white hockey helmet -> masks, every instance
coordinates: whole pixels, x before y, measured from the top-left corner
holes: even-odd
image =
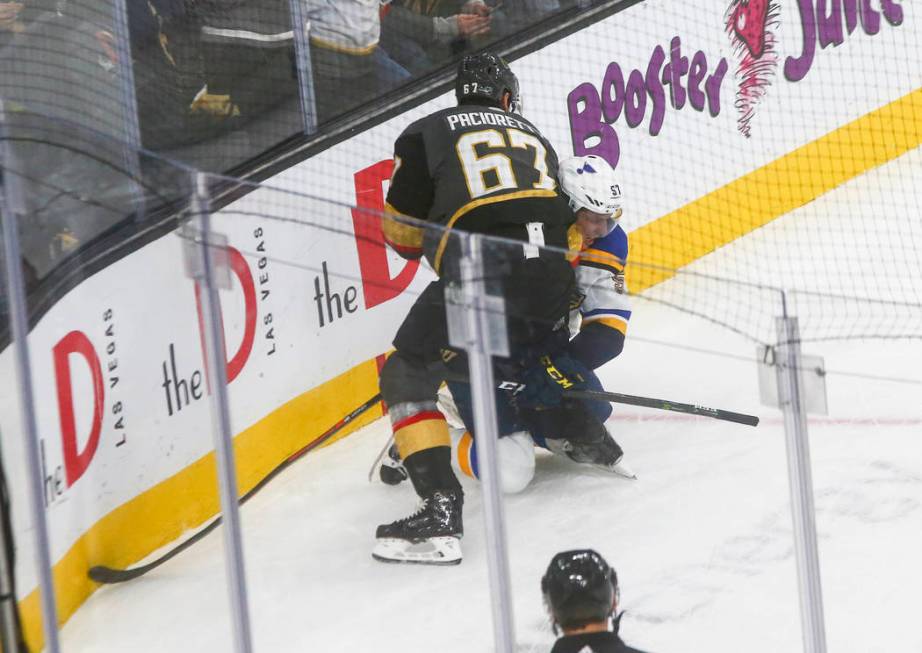
[[[596,155],[573,156],[562,161],[559,167],[559,178],[561,188],[568,198],[570,207],[574,212],[584,208],[595,213],[610,215],[608,232],[613,230],[621,216],[623,198],[620,185],[617,180],[615,171],[603,158]]]

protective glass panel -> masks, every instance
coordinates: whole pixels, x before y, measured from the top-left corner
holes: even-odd
[[[449,651],[492,650],[492,606],[512,605],[518,646],[547,651],[555,640],[538,582],[556,552],[592,547],[619,572],[622,638],[642,650],[675,649],[697,635],[717,650],[794,650],[801,644],[799,605],[816,610],[797,578],[804,540],[792,526],[797,510],[816,506],[829,649],[914,642],[904,577],[918,566],[917,479],[905,461],[919,459],[920,250],[916,103],[918,26],[898,3],[843,3],[841,12],[815,17],[806,3],[589,3],[585,13],[547,15],[525,42],[507,41],[531,121],[547,143],[495,107],[472,107],[428,153],[438,160],[412,161],[413,141],[393,146],[408,125],[455,104],[451,91],[370,127],[377,108],[396,109],[405,95],[375,95],[394,78],[356,67],[313,67],[317,29],[287,75],[302,80],[325,74],[337,103],[319,125],[341,141],[316,140],[304,158],[258,186],[230,176],[207,178],[216,231],[226,239],[220,311],[239,481],[250,594],[256,647],[430,648]],[[195,236],[173,230],[186,222],[191,173],[146,156],[137,175],[97,130],[98,154],[81,131],[53,125],[75,158],[44,156],[60,199],[37,185],[46,177],[5,162],[4,179],[31,183],[20,231],[38,230],[25,264],[38,267],[30,294],[43,401],[41,425],[50,470],[63,466],[64,448],[50,448],[72,403],[77,453],[86,450],[96,409],[91,361],[80,352],[55,360],[83,332],[98,353],[105,395],[100,414],[110,421],[117,391],[133,387],[122,412],[140,406],[145,461],[123,461],[160,539],[125,560],[111,558],[106,532],[80,541],[54,530],[56,553],[86,552],[87,561],[67,578],[85,579],[88,565],[130,566],[160,543],[170,551],[217,514],[217,487],[169,485],[212,464],[201,414],[208,400],[201,333],[205,320],[181,255]],[[73,612],[63,634],[70,647],[131,650],[168,637],[169,648],[231,648],[217,531],[148,573],[155,582],[104,588]],[[752,346],[777,347],[776,318],[797,317],[802,349],[825,360],[829,415],[803,417],[760,406]],[[378,541],[376,527],[411,514],[415,498],[458,487],[465,492],[461,567],[385,566],[370,556],[431,558],[454,550]],[[135,207],[137,194],[111,180],[99,162],[141,188],[145,220],[128,220],[59,259],[49,255],[41,208],[62,202]],[[228,92],[188,150],[237,141],[246,157],[280,142],[256,133],[279,106],[309,107],[305,94],[280,84],[283,100],[249,123]],[[77,506],[106,527],[136,504],[111,484],[105,421],[94,460],[64,497],[89,483],[108,511],[76,501],[55,503],[55,516]],[[603,163],[615,170],[598,188],[566,191],[574,206],[618,213],[621,241],[604,243],[610,220],[589,219],[583,241],[559,233],[566,201],[550,212],[525,200],[552,200],[555,187],[601,174]],[[131,317],[124,377],[111,389],[105,309]],[[178,131],[167,118],[150,128],[173,157],[198,130],[182,99]],[[519,479],[518,492],[499,501],[489,493],[486,434],[510,429],[515,433],[495,441],[503,484]],[[572,414],[553,422],[556,392],[585,391],[586,375],[609,395],[576,398]],[[167,3],[156,2],[160,22],[150,52],[179,53]],[[803,465],[787,441],[810,445],[813,482],[789,482],[787,460]],[[429,182],[457,160],[462,168],[443,178],[452,199],[429,205]],[[413,88],[420,98],[453,82],[439,67]],[[18,430],[11,392],[4,392],[3,438]],[[189,30],[193,65],[200,53],[202,24],[179,22]],[[205,625],[188,603],[214,597]],[[571,268],[575,293],[564,303],[558,286]],[[233,148],[222,144],[212,160],[233,166]],[[365,628],[343,632],[343,605]],[[780,627],[753,643],[768,613]],[[491,31],[500,12],[534,5],[491,5]],[[433,376],[410,363],[419,358],[441,365]],[[556,277],[530,265],[563,260]],[[448,387],[417,389],[414,373]],[[297,134],[307,123],[302,115],[281,122]],[[854,621],[869,618],[881,628],[856,633]],[[624,453],[620,475],[611,465],[615,443]],[[495,360],[482,366],[457,344]],[[70,369],[70,405],[58,391]],[[416,355],[383,359],[394,345]],[[151,604],[165,623],[152,634]],[[392,459],[387,440],[395,430],[400,445]],[[400,336],[416,310],[426,317]],[[528,223],[544,224],[542,245]],[[381,539],[404,540],[389,526]],[[493,220],[507,199],[514,210]],[[571,152],[596,159],[565,162]],[[384,387],[388,416],[375,394]],[[204,72],[189,87],[203,89]]]
[[[28,490],[30,478],[27,473],[38,454],[37,446],[26,454],[26,447],[30,441],[24,437],[26,416],[21,411],[24,388],[22,379],[23,369],[9,344],[14,319],[21,322],[23,302],[14,296],[21,292],[22,283],[15,280],[16,272],[8,274],[7,263],[11,255],[7,251],[11,244],[6,234],[16,231],[5,193],[8,189],[0,183],[0,220],[4,229],[0,237],[0,281],[2,288],[0,295],[0,332],[3,338],[5,351],[1,360],[6,374],[0,386],[0,398],[4,417],[0,425],[0,486],[3,490],[0,499],[0,531],[2,535],[2,549],[0,553],[0,582],[9,600],[18,600],[20,596],[17,569],[17,556],[31,566],[31,576],[23,582],[39,585],[41,576],[34,564],[40,556],[34,545],[45,539],[38,535],[33,506],[42,499],[30,501]],[[25,646],[25,637],[18,612],[8,611],[0,628],[4,650],[15,650]],[[44,622],[39,609],[33,615],[34,632],[41,631]],[[26,529],[33,531],[24,544],[28,549],[22,550],[18,540]],[[17,494],[16,520],[14,524],[13,497]],[[35,599],[44,598],[36,592]]]
[[[182,648],[189,641],[173,614],[148,614],[149,600],[134,601],[145,573],[173,579],[169,587],[160,586],[159,599],[178,605],[224,635],[220,648],[229,648],[231,635],[221,531],[198,546],[209,551],[202,566],[185,560],[159,565],[163,555],[178,541],[196,537],[214,518],[218,510],[209,381],[203,348],[201,284],[185,276],[183,236],[170,232],[157,241],[91,275],[87,271],[42,313],[33,308],[34,326],[29,337],[38,424],[43,498],[49,526],[59,617],[66,622],[61,631],[62,650],[131,650],[155,639],[172,648]],[[17,410],[3,410],[4,460],[9,482],[17,547],[17,587],[24,626],[32,647],[40,643],[33,544],[24,488],[26,465],[10,463],[21,458],[22,426]],[[186,176],[163,168],[156,176],[164,195],[190,197]],[[177,579],[211,583],[211,600],[204,602],[194,593],[178,591]],[[12,366],[12,348],[3,350],[3,365]],[[4,401],[12,401],[15,393],[3,393]],[[6,377],[17,378],[11,368]]]
[[[140,169],[136,148],[138,143],[130,64],[126,59],[125,22],[116,2],[72,2],[43,10],[40,4],[26,6],[4,3],[18,14],[0,49],[0,98],[4,102],[0,124],[5,144],[5,170],[20,191],[13,201],[21,205],[17,210],[30,216],[27,225],[20,228],[29,292],[47,280],[50,273],[71,261],[126,218],[140,216],[144,209],[139,185]]]
[[[375,538],[380,525],[391,525],[416,512],[420,498],[408,480],[392,487],[381,481],[380,455],[392,463],[388,450],[393,427],[419,416],[400,446],[420,447],[439,435],[449,442],[444,420],[433,419],[438,381],[419,390],[404,385],[395,397],[381,379],[402,323],[412,306],[434,307],[433,321],[413,322],[411,340],[420,344],[436,334],[443,301],[427,263],[402,259],[386,246],[381,212],[266,185],[247,187],[245,195],[219,208],[213,218],[214,229],[227,237],[232,256],[233,286],[221,294],[227,353],[231,416],[236,440],[238,478],[243,499],[244,532],[257,647],[283,649],[336,641],[336,645],[362,650],[409,632],[421,646],[437,646],[445,632],[459,632],[451,592],[433,598],[426,590],[427,582],[443,571],[487,596],[486,569],[481,555],[466,557],[461,567],[427,569],[410,565],[389,565],[377,559],[407,556],[419,562],[448,564],[458,547],[458,540],[402,547],[391,538]],[[343,630],[340,616],[347,603],[351,612],[375,621],[375,627]],[[489,603],[474,606],[464,617],[471,629],[489,618]],[[461,528],[461,498],[457,495],[454,518]],[[432,406],[423,411],[410,404],[428,399]],[[382,402],[382,390],[388,397],[389,416]],[[366,207],[384,198],[365,198]],[[446,454],[442,474],[451,469]],[[439,476],[419,481],[437,483]],[[421,608],[418,594],[427,596]]]
[[[844,587],[859,588],[847,569],[850,562],[864,568],[853,532],[871,537],[870,521],[881,516],[893,537],[902,538],[913,518],[854,509],[854,501],[890,503],[885,486],[906,473],[904,454],[920,452],[906,437],[919,426],[918,373],[901,356],[918,359],[920,306],[918,223],[905,215],[921,204],[914,187],[918,162],[915,131],[903,139],[918,76],[902,65],[884,69],[870,61],[876,56],[902,58],[914,36],[895,8],[879,15],[851,10],[815,25],[804,7],[767,3],[763,15],[750,2],[688,5],[638,5],[544,49],[535,59],[516,62],[530,117],[561,154],[599,157],[568,169],[576,179],[586,179],[611,165],[615,175],[594,196],[571,187],[571,196],[595,213],[612,185],[620,186],[624,254],[597,236],[577,266],[578,278],[598,275],[599,288],[629,298],[629,306],[605,305],[596,293],[580,289],[580,322],[568,349],[590,359],[605,390],[655,400],[652,407],[614,403],[606,425],[638,480],[624,481],[584,464],[540,450],[528,489],[505,502],[511,548],[519,560],[546,540],[551,546],[531,566],[543,571],[554,552],[592,546],[617,568],[621,581],[622,637],[640,649],[668,648],[681,641],[684,629],[717,625],[731,614],[740,629],[720,635],[723,649],[734,650],[770,611],[791,628],[764,649],[801,646],[798,605],[784,598],[799,593],[794,532],[788,478],[783,414],[760,406],[753,345],[778,345],[775,320],[781,314],[798,317],[805,352],[825,359],[829,415],[806,419],[814,473],[813,486],[829,640],[847,641],[852,604]],[[791,44],[790,33],[849,48],[848,64],[829,58],[829,47],[802,54],[804,79],[792,79],[801,41]],[[862,148],[839,148],[858,137],[897,145],[878,159]],[[519,640],[531,644],[552,639],[517,612]],[[704,407],[761,417],[757,428],[725,421]],[[906,630],[889,615],[896,602],[873,609],[905,637]],[[606,351],[606,337],[626,328],[625,342]],[[524,587],[527,596],[529,617],[541,609],[533,588]],[[887,548],[911,567],[915,565],[901,544]],[[542,486],[542,463],[562,471]],[[869,472],[869,449],[887,461]],[[497,172],[481,167],[487,187],[497,183]],[[857,93],[863,100],[845,111],[846,96]],[[895,574],[886,583],[897,594],[901,582]],[[882,429],[894,438],[877,448]],[[869,479],[858,491],[849,476]],[[702,416],[674,410],[684,403]],[[621,282],[618,257],[628,259]]]
[[[249,169],[275,156],[302,134],[336,130],[338,122],[356,122],[374,112],[385,112],[413,92],[430,87],[454,68],[459,56],[527,36],[531,30],[545,30],[618,3],[583,3],[549,0],[506,2],[419,2],[398,0],[386,3],[363,0],[270,0],[239,2],[184,3],[173,1],[127,4],[140,134],[145,148],[220,174]]]

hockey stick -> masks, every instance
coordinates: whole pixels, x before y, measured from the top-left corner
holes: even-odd
[[[752,426],[757,426],[759,422],[759,417],[720,409],[659,399],[630,395],[605,391],[583,390],[564,390],[563,394],[568,397],[624,404],[695,415]],[[501,381],[496,385],[497,389],[508,391],[514,395],[525,388],[524,384],[512,381]],[[451,373],[445,376],[450,380],[465,383],[470,383],[469,379],[463,375]]]
[[[393,432],[375,459],[368,473],[368,481],[373,482],[374,474],[390,447],[394,442],[395,438],[394,438]]]
[[[563,395],[576,398],[605,401],[683,413],[695,415],[752,426],[758,426],[760,417],[725,410],[652,398],[629,395],[604,391],[582,390],[566,390]]]
[[[222,518],[220,515],[205,527],[155,560],[142,566],[126,569],[117,569],[105,566],[96,566],[89,568],[88,577],[95,582],[106,584],[125,582],[139,577],[163,564],[202,539],[221,524]],[[245,503],[269,482],[298,459],[327,441],[348,424],[371,408],[381,400],[380,394],[376,394],[342,418],[317,438],[289,456],[238,500],[241,505]]]

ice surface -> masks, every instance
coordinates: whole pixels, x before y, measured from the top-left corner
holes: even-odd
[[[640,479],[633,483],[541,454],[532,486],[506,501],[516,632],[520,651],[548,651],[554,639],[540,598],[539,579],[553,553],[566,548],[595,547],[617,568],[621,582],[624,639],[644,649],[660,653],[696,651],[771,653],[800,651],[801,641],[783,429],[779,410],[759,406],[753,341],[655,302],[638,302],[624,354],[600,371],[607,389],[761,414],[763,422],[757,429],[671,413],[618,406],[610,425]],[[383,565],[370,559],[375,525],[407,514],[416,503],[410,486],[389,487],[365,481],[368,467],[390,432],[384,419],[294,464],[242,509],[255,651],[434,651],[458,653],[493,649],[480,491],[467,483],[465,561],[458,567]],[[810,418],[810,435],[829,652],[922,651],[922,631],[916,626],[922,577],[922,340],[864,340],[807,343],[804,351],[827,357],[830,416]],[[62,630],[65,651],[231,651],[231,643],[220,530],[151,574],[128,584],[101,588]],[[904,206],[918,210],[922,168],[918,151],[868,175],[870,187],[883,188],[880,175],[906,183]],[[842,203],[837,191],[771,225],[775,231],[791,230]],[[700,268],[732,274],[739,262],[733,251],[751,245],[744,239],[701,261]],[[849,185],[849,210],[871,216],[876,209],[857,198]],[[831,257],[822,264],[829,274],[848,262]],[[792,259],[786,262],[785,274],[797,278]],[[773,307],[758,307],[770,319]],[[666,284],[694,283],[680,278]]]

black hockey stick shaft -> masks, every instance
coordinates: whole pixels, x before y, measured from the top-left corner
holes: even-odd
[[[219,516],[205,527],[155,560],[142,566],[125,569],[118,569],[105,566],[94,566],[89,569],[88,576],[98,583],[109,584],[129,581],[139,577],[160,566],[205,537],[222,523],[222,517]],[[317,438],[289,456],[239,499],[239,503],[242,505],[291,464],[330,439],[343,428],[371,408],[381,400],[381,394],[376,394],[338,421]]]
[[[571,397],[585,399],[605,401],[689,414],[700,416],[752,426],[757,426],[759,422],[759,417],[720,409],[659,399],[603,391],[583,390],[568,390],[563,393]]]
[[[752,426],[757,426],[760,419],[756,416],[702,406],[660,399],[630,395],[605,391],[585,390],[563,390],[564,395],[569,397],[632,405],[656,409],[695,415]],[[524,384],[513,381],[502,381],[497,384],[497,388],[516,394],[525,388]],[[450,373],[444,376],[449,380],[465,383],[470,383],[469,377],[454,373]]]

